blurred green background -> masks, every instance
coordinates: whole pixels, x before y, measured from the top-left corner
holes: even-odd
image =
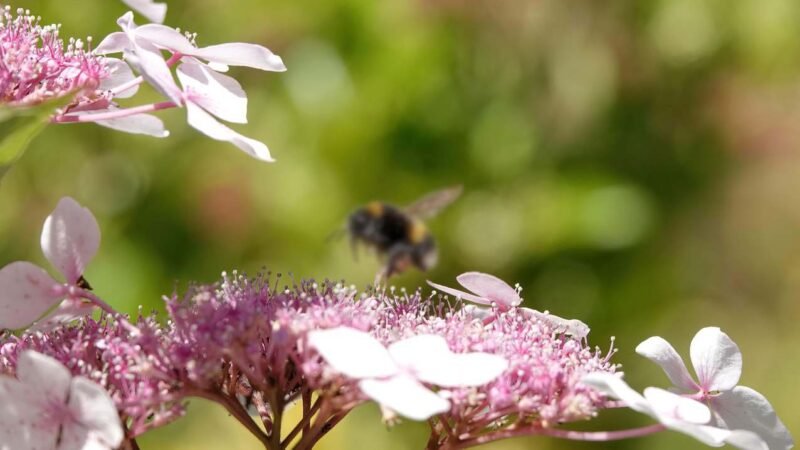
[[[283,57],[290,71],[282,74],[233,69],[248,94],[250,124],[236,129],[269,144],[277,164],[257,163],[230,145],[209,140],[186,125],[183,110],[162,113],[173,135],[163,140],[127,135],[91,125],[50,126],[0,184],[0,264],[25,258],[45,265],[38,243],[41,224],[60,196],[71,195],[95,212],[104,230],[100,253],[86,273],[99,294],[121,310],[161,308],[160,295],[183,289],[189,281],[214,282],[222,270],[293,272],[298,277],[344,279],[361,287],[371,282],[380,264],[370,256],[354,261],[345,242],[325,242],[356,206],[374,198],[404,204],[431,190],[461,182],[466,195],[430,224],[441,244],[440,264],[427,277],[449,285],[462,270],[482,270],[523,285],[526,305],[583,320],[592,326],[591,343],[605,347],[614,335],[620,350],[617,356],[633,386],[668,385],[658,368],[633,353],[639,341],[661,334],[687,357],[690,338],[703,326],[721,326],[742,348],[745,360],[743,383],[764,392],[795,436],[800,429],[800,328],[800,2],[793,0],[657,0],[653,1],[533,0],[338,0],[334,1],[170,0],[167,24],[199,33],[199,45],[241,40],[266,45]],[[221,410],[197,400],[185,419],[141,438],[142,449],[256,449],[258,444]],[[376,405],[361,406],[322,442],[322,449],[423,448],[427,427],[409,422],[389,430],[381,424]],[[29,7],[47,22],[62,22],[62,36],[105,36],[126,8],[115,0],[21,1],[11,5]],[[546,438],[519,438],[484,447],[496,449],[644,449],[703,448],[699,443],[675,433],[610,444],[583,444]],[[614,411],[590,426],[616,428],[648,423],[632,412]],[[393,282],[412,289],[421,285],[427,276],[411,272]],[[135,98],[140,102],[158,98],[151,93]]]

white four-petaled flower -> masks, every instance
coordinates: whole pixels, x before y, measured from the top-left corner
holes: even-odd
[[[124,435],[116,407],[106,391],[98,384],[82,376],[73,377],[67,369],[57,360],[33,351],[25,351],[19,356],[16,372],[17,378],[0,375],[0,450],[109,450],[117,448],[121,445]]]
[[[84,305],[77,294],[82,291],[83,275],[85,268],[95,255],[99,247],[100,233],[98,224],[91,212],[69,197],[64,197],[45,221],[41,237],[41,245],[44,255],[50,262],[65,278],[66,283],[60,283],[52,278],[45,270],[29,262],[23,261],[13,262],[0,269],[0,329],[18,329],[29,325],[58,303],[64,299],[69,299],[47,319],[72,318],[75,313],[85,314],[91,312],[91,307]]]
[[[359,380],[358,385],[363,393],[384,407],[412,420],[424,420],[434,415],[450,411],[450,402],[424,385],[426,384],[447,388],[480,386],[489,383],[505,371],[508,365],[507,361],[500,356],[484,353],[455,353],[450,350],[445,338],[435,335],[418,335],[393,343],[386,348],[368,333],[345,327],[309,332],[308,341],[311,347],[317,350],[334,370],[350,378]]]
[[[742,356],[738,347],[729,336],[716,327],[708,327],[700,330],[693,339],[690,346],[690,356],[697,378],[697,382],[692,378],[685,364],[677,352],[667,341],[660,337],[651,337],[640,344],[636,349],[637,353],[660,365],[670,380],[680,393],[686,394],[706,404],[712,412],[711,424],[722,428],[748,430],[758,435],[767,445],[769,449],[788,449],[793,447],[794,442],[787,429],[777,416],[769,401],[762,395],[749,387],[737,386],[742,372]]]
[[[428,281],[429,285],[445,293],[467,301],[482,305],[494,305],[502,310],[518,306],[523,302],[518,290],[512,287],[502,280],[492,275],[479,272],[467,272],[457,276],[457,282],[472,293],[465,292]],[[546,312],[542,312],[529,308],[519,308],[526,315],[546,323],[559,331],[573,336],[580,339],[586,338],[590,330],[586,324],[576,319],[565,319]]]
[[[730,430],[708,425],[711,419],[711,412],[707,406],[697,401],[659,388],[651,387],[645,389],[643,396],[631,388],[621,379],[621,374],[593,373],[583,377],[582,382],[610,396],[620,400],[633,410],[649,415],[658,421],[667,428],[684,433],[708,445],[717,447],[728,443],[745,450],[766,450],[767,446],[759,436],[749,431],[743,430]]]
[[[158,24],[135,25],[132,13],[126,13],[117,22],[124,31],[109,34],[94,51],[99,54],[123,53],[125,60],[139,72],[145,80],[177,106],[186,106],[189,125],[213,139],[230,142],[253,157],[267,161],[273,160],[266,145],[259,141],[243,136],[220,122],[216,118],[235,123],[246,123],[247,96],[239,84],[233,78],[217,73],[227,71],[228,66],[243,66],[268,71],[286,71],[281,58],[262,46],[248,43],[227,43],[202,47],[198,47],[185,36],[175,29]],[[160,132],[153,116],[138,114],[119,119],[113,124],[104,124],[125,131],[156,135]],[[180,62],[177,72],[182,88],[177,85],[167,62],[162,57],[162,49],[171,52],[173,64]]]

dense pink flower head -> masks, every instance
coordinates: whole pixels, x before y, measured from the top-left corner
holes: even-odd
[[[70,39],[66,46],[59,36],[60,25],[42,25],[39,18],[30,14],[28,10],[18,9],[14,15],[9,6],[0,7],[0,80],[0,103],[18,106],[32,105],[73,93],[91,95],[109,74],[104,58],[93,55],[82,40]]]
[[[30,349],[55,359],[66,367],[73,375],[86,377],[103,387],[113,400],[122,419],[128,421],[128,435],[134,436],[178,418],[184,414],[184,407],[176,390],[183,388],[175,383],[173,368],[166,363],[170,360],[165,357],[166,345],[163,332],[154,317],[142,317],[136,324],[136,330],[126,324],[107,317],[97,321],[87,317],[67,325],[58,327],[45,332],[27,332],[18,337],[9,336],[0,341],[0,374],[16,375],[21,354]]]

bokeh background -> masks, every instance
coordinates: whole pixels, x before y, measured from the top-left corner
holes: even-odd
[[[329,0],[169,0],[168,25],[199,32],[199,44],[239,41],[262,43],[282,55],[290,71],[280,74],[233,70],[250,96],[249,124],[236,129],[268,143],[278,163],[257,163],[230,145],[209,140],[188,127],[182,110],[161,113],[173,135],[164,140],[132,136],[90,125],[50,126],[0,184],[0,264],[23,258],[45,264],[37,241],[42,221],[62,195],[71,195],[96,212],[104,234],[100,254],[86,273],[99,294],[121,310],[160,309],[161,295],[183,290],[189,281],[214,282],[222,270],[291,272],[297,277],[344,279],[361,287],[370,283],[379,265],[374,257],[354,261],[345,242],[325,242],[355,206],[375,198],[404,205],[430,190],[461,183],[465,196],[429,224],[441,243],[440,265],[429,274],[409,273],[393,281],[412,290],[429,278],[448,285],[463,270],[483,270],[524,286],[525,305],[580,319],[592,325],[591,342],[605,348],[616,335],[620,361],[634,387],[668,384],[658,368],[635,354],[633,348],[647,336],[662,335],[686,356],[692,335],[702,326],[721,326],[741,346],[745,360],[743,383],[764,392],[795,436],[800,432],[800,326],[800,3],[795,0],[609,0]],[[260,447],[220,410],[197,400],[186,419],[141,438],[142,449],[255,449]],[[324,449],[422,448],[426,427],[410,422],[390,429],[381,425],[375,405],[364,405],[321,442]],[[126,8],[114,0],[19,0],[10,4],[31,8],[49,22],[62,22],[62,36],[105,36]],[[582,444],[545,438],[519,438],[484,447],[495,449],[652,449],[701,448],[700,444],[676,433],[610,444]],[[607,413],[590,428],[618,428],[648,423],[632,412]]]

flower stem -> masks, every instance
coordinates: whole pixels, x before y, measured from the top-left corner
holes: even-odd
[[[166,101],[156,103],[98,113],[69,114],[65,115],[57,116],[50,120],[54,123],[81,123],[92,122],[116,119],[133,115],[151,112],[178,107],[181,106],[173,102]]]
[[[582,441],[604,442],[644,436],[663,431],[667,428],[661,424],[654,424],[647,426],[625,430],[592,432],[556,429],[545,429],[538,426],[529,426],[495,432],[472,438],[463,440],[451,445],[445,445],[445,448],[456,449],[465,448],[514,437],[529,435],[541,435],[573,440]]]
[[[279,447],[274,447],[269,438],[250,417],[237,400],[231,398],[218,392],[200,389],[194,389],[189,391],[189,395],[213,401],[221,405],[249,431],[255,437],[262,443],[267,450],[279,450]]]

